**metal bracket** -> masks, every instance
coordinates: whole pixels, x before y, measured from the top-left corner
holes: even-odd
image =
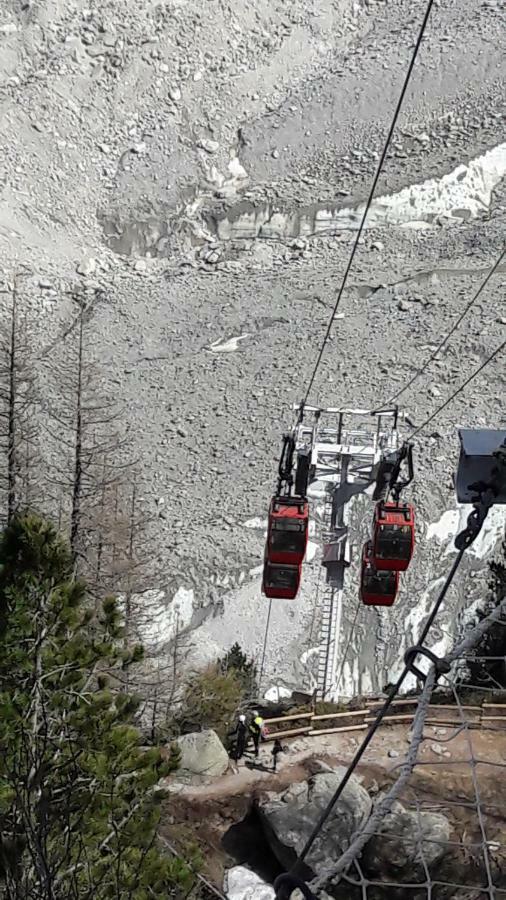
[[[416,645],[409,648],[404,655],[404,661],[407,668],[415,677],[425,683],[427,675],[414,665],[414,661],[418,655],[424,656],[435,666],[436,670],[437,676],[447,673],[451,670],[451,665],[438,657],[429,649],[420,645]]]

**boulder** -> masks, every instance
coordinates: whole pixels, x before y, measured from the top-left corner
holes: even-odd
[[[181,760],[178,775],[190,774],[206,777],[222,775],[227,770],[229,762],[228,754],[215,731],[210,729],[199,732],[183,735],[176,740],[181,752]]]
[[[265,882],[254,872],[250,869],[244,866],[236,866],[226,871],[224,882],[224,891],[231,900],[275,900],[275,892],[273,887]]]
[[[280,795],[269,794],[266,800],[260,802],[259,810],[268,840],[280,863],[287,869],[291,866],[302,849],[312,830],[339,784],[346,770],[341,766],[332,771],[314,775],[308,781],[291,785]],[[348,847],[352,836],[368,820],[372,804],[367,792],[356,777],[352,776],[306,858],[308,865],[314,871],[334,860]]]
[[[442,860],[448,850],[448,844],[452,827],[447,818],[443,814],[414,810],[407,810],[400,802],[395,802],[390,813],[386,816],[375,834],[368,843],[363,853],[363,866],[368,875],[388,875],[397,876],[410,873],[422,874],[424,861],[429,868]]]

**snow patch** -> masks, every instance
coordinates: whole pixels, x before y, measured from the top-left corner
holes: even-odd
[[[418,222],[431,224],[434,219],[441,216],[459,223],[478,216],[489,209],[493,190],[506,175],[506,142],[465,165],[461,165],[440,179],[432,179],[407,187],[394,195],[380,197],[373,201],[366,222],[367,229],[382,226],[401,226]],[[365,208],[363,204],[354,209],[342,209],[333,215],[333,223],[342,227],[357,229]]]
[[[438,539],[440,542],[444,542],[449,538],[453,539],[457,532],[459,519],[458,510],[446,510],[443,514],[438,522],[429,524],[427,530],[427,540],[434,538]]]
[[[165,591],[150,590],[134,595],[132,599],[132,607],[135,611],[134,621],[133,625],[141,642],[149,649],[160,648],[174,638],[177,632],[188,627],[192,619],[194,606],[194,591],[179,588],[172,600],[168,600]],[[125,597],[120,595],[119,602],[120,609],[124,609]]]
[[[238,344],[241,341],[251,336],[250,332],[245,334],[222,341],[219,339],[215,341],[209,346],[208,350],[212,352],[234,352],[239,349]]]
[[[376,198],[372,203],[366,219],[365,228],[396,227],[427,229],[445,223],[461,223],[479,216],[489,209],[493,190],[506,175],[506,143],[502,143],[466,165],[460,165],[440,179],[430,179],[407,187],[396,193]],[[216,223],[218,236],[222,240],[238,238],[290,239],[359,228],[365,205],[341,208],[339,198],[325,206],[308,205],[296,211],[282,211],[268,203],[253,205],[230,212]]]
[[[466,526],[467,518],[473,507],[469,504],[458,504],[457,509],[446,511],[437,522],[429,525],[427,531],[427,539],[437,539],[441,544],[450,539],[445,551],[445,555],[456,552],[454,541],[455,536]],[[479,535],[467,552],[480,559],[484,559],[493,552],[498,542],[504,534],[506,526],[506,508],[501,506],[496,506],[491,509]]]
[[[436,594],[442,587],[446,579],[446,576],[441,576],[430,583],[421,596],[415,607],[411,609],[405,620],[404,632],[407,637],[407,645],[417,643],[423,625],[432,607],[433,600]]]
[[[273,686],[266,691],[263,696],[263,699],[270,702],[278,702],[282,699],[291,697],[292,693],[291,691],[281,686]]]

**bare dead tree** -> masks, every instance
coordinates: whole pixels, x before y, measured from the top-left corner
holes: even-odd
[[[109,501],[103,504],[107,518],[103,533],[97,544],[97,569],[99,564],[101,590],[113,590],[120,600],[124,625],[124,652],[139,644],[144,648],[142,660],[124,672],[115,671],[114,677],[121,690],[135,693],[141,700],[139,718],[144,730],[153,741],[177,701],[181,684],[181,666],[191,647],[189,636],[185,633],[177,607],[171,606],[174,602],[164,569],[160,565],[156,557],[153,531],[157,528],[159,513],[152,514],[149,504],[142,495],[140,473],[132,468],[130,484],[116,484],[109,492]]]
[[[62,357],[56,362],[45,358],[45,366],[54,385],[53,396],[45,404],[47,419],[45,427],[53,449],[48,465],[48,481],[54,494],[54,506],[58,509],[61,526],[67,531],[75,564],[97,590],[103,573],[106,544],[105,536],[111,525],[110,505],[112,492],[126,476],[130,465],[128,434],[123,415],[107,389],[102,390],[102,367],[93,356],[91,345],[90,322],[95,310],[83,293],[75,292],[73,296],[80,312],[59,345]]]
[[[83,411],[82,407],[83,401],[83,345],[84,315],[82,311],[79,321],[77,363],[77,379],[75,399],[75,438],[74,471],[72,494],[70,540],[71,549],[75,559],[77,555],[77,542],[80,530],[82,493],[83,463]]]
[[[0,451],[1,461],[0,490],[5,494],[5,522],[9,523],[20,506],[28,506],[33,503],[37,466],[40,461],[36,448],[36,433],[34,413],[36,398],[35,376],[32,358],[31,343],[27,318],[20,306],[20,284],[25,272],[18,272],[2,293],[9,298],[5,319],[0,326]]]

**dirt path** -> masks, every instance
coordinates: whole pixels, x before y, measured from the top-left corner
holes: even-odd
[[[291,742],[288,751],[280,756],[277,774],[271,771],[270,744],[262,745],[258,761],[241,760],[237,771],[229,770],[224,776],[196,785],[170,787],[181,797],[198,800],[249,795],[253,796],[265,790],[278,791],[287,785],[307,778],[314,762],[321,760],[332,766],[349,764],[359,744],[360,737],[340,734],[311,738],[299,738]],[[417,772],[421,769],[432,778],[450,779],[450,770],[453,776],[471,778],[470,759],[478,760],[479,773],[487,782],[496,766],[506,766],[506,732],[466,730],[456,735],[456,729],[430,726],[425,729],[425,737],[419,752]],[[408,746],[408,730],[402,726],[386,726],[379,730],[363,758],[358,770],[358,775],[394,775],[402,762]]]

